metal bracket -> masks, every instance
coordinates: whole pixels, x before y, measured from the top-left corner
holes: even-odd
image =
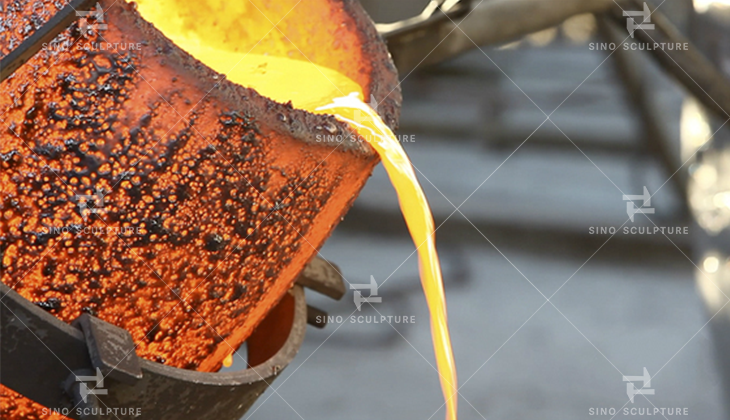
[[[107,407],[139,410],[139,415],[125,415],[118,412],[99,415],[97,420],[178,420],[182,418],[192,418],[204,420],[236,420],[240,418],[295,356],[304,338],[307,314],[303,290],[297,285],[268,316],[275,319],[273,324],[289,327],[289,331],[256,331],[249,340],[249,363],[256,365],[240,372],[212,373],[184,370],[137,358],[142,375],[129,362],[130,358],[119,356],[130,347],[126,343],[110,353],[108,346],[99,342],[111,332],[112,341],[120,338],[112,327],[97,319],[92,320],[91,332],[101,324],[101,329],[91,333],[94,344],[89,344],[83,332],[67,324],[34,305],[4,284],[0,282],[0,356],[1,384],[49,408],[70,410],[66,416],[73,419],[84,420],[95,418],[83,413],[86,408],[101,407],[103,414]],[[96,376],[96,366],[108,368],[120,362],[125,369],[117,373],[115,368],[102,385],[107,394],[88,395],[86,404],[82,400],[81,385],[78,376]],[[137,379],[133,385],[115,379],[120,376]]]
[[[84,335],[93,367],[99,371],[104,376],[132,385],[142,378],[143,374],[139,361],[135,351],[136,346],[131,335],[128,331],[85,313],[80,316],[73,324],[81,329]]]
[[[331,297],[342,297],[346,291],[338,269],[325,260],[316,257],[299,277],[299,282],[268,315],[247,341],[249,363],[254,366],[239,372],[211,373],[179,369],[138,358],[129,332],[87,314],[81,316],[70,326],[27,300],[0,281],[0,380],[3,385],[49,408],[70,410],[66,417],[81,420],[178,420],[182,418],[193,418],[201,420],[236,420],[240,418],[295,356],[303,340],[308,318],[312,318],[312,324],[321,328],[326,324],[316,321],[324,312],[307,306],[301,284]],[[127,415],[119,412],[104,414],[108,408],[140,409],[139,413]]]
[[[74,408],[78,408],[77,413],[80,413],[79,420],[100,420],[98,415],[101,411],[101,405],[96,395],[97,392],[102,391],[106,394],[106,390],[102,389],[96,390],[93,385],[89,385],[81,378],[97,377],[102,378],[101,385],[103,387],[103,376],[98,368],[95,376],[92,370],[81,370],[72,372],[64,382],[63,386],[65,391],[73,398]]]
[[[346,291],[344,283],[344,279],[338,267],[332,263],[320,257],[315,257],[305,268],[298,279],[297,284],[329,297],[335,300],[339,300],[345,295]],[[325,328],[327,324],[327,312],[307,304],[307,320],[308,324],[320,329]]]
[[[332,263],[320,257],[315,257],[304,269],[297,281],[298,284],[305,287],[336,300],[340,300],[345,295],[346,291],[343,278],[338,267]]]
[[[90,6],[98,0],[73,0],[50,19],[30,36],[25,39],[18,47],[0,60],[0,83],[14,73],[17,69],[29,60],[40,50],[43,44],[51,41],[59,34],[68,28],[77,18],[76,12],[90,7]]]

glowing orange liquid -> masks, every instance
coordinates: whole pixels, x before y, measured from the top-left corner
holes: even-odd
[[[410,160],[395,136],[371,107],[363,102],[356,93],[350,96],[335,98],[331,104],[317,108],[314,112],[326,112],[350,124],[379,154],[398,196],[400,207],[419,256],[419,268],[421,280],[431,317],[431,329],[441,384],[447,408],[447,420],[457,420],[457,381],[455,365],[448,326],[446,305],[440,264],[435,244],[435,232],[433,219],[428,202],[413,170]],[[366,114],[370,118],[363,118],[358,111]]]
[[[229,80],[256,89],[259,93],[282,102],[292,100],[293,105],[315,113],[330,114],[347,123],[378,152],[398,196],[400,207],[419,256],[419,271],[431,318],[431,329],[441,384],[447,408],[447,420],[457,420],[457,378],[447,319],[447,312],[440,263],[435,244],[435,230],[433,218],[427,199],[418,181],[408,156],[395,136],[371,106],[362,101],[361,88],[345,77],[328,69],[317,68],[314,64],[293,60],[260,56],[247,56],[242,63],[257,63],[264,59],[274,75],[279,71],[286,76],[280,81],[266,73],[252,82],[249,74],[237,70],[238,66],[228,74]],[[317,81],[302,87],[302,80],[310,81],[304,74]],[[215,62],[224,58],[219,52],[215,52]],[[318,90],[311,87],[324,84]],[[339,97],[344,91],[352,93]],[[293,82],[298,87],[290,87]],[[340,95],[335,96],[333,89]]]
[[[315,113],[330,114],[347,123],[378,152],[398,196],[401,209],[418,252],[420,277],[429,308],[433,341],[443,394],[446,402],[448,420],[457,420],[457,377],[448,327],[446,305],[441,270],[435,244],[435,231],[433,219],[428,202],[414,172],[409,158],[392,132],[373,109],[363,101],[362,88],[349,78],[335,71],[309,62],[280,57],[237,53],[212,47],[189,28],[182,28],[152,1],[138,0],[138,9],[142,16],[152,22],[180,47],[213,69],[226,75],[228,80],[256,90],[261,94],[281,103],[291,102],[295,107]]]
[[[231,367],[233,363],[233,353],[230,353],[223,361],[223,366],[227,368]]]

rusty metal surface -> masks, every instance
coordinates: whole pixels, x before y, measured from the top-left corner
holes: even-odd
[[[129,51],[44,49],[0,85],[0,125],[0,209],[6,217],[0,224],[1,280],[63,320],[71,321],[85,311],[129,330],[144,357],[179,367],[214,371],[229,350],[221,344],[221,335],[235,347],[241,343],[288,288],[349,207],[378,159],[369,147],[351,140],[351,129],[331,117],[313,115],[267,99],[252,91],[227,81],[173,45],[137,14],[129,3],[104,1],[108,30],[83,42],[139,42],[145,48]],[[372,25],[355,1],[332,2],[352,14],[357,36],[367,40],[358,54],[372,59],[370,89],[379,101],[399,93],[394,68]],[[11,12],[7,3],[3,52],[23,39],[15,29],[23,25],[40,26],[52,7],[46,4],[41,15],[26,16],[27,7]],[[105,210],[86,219],[79,206],[79,196],[89,196],[103,190]],[[114,234],[102,236],[84,234],[85,229],[133,229],[138,235]],[[380,110],[393,125],[396,121],[399,98]],[[76,24],[56,38],[70,42],[82,36]],[[341,144],[317,141],[321,134],[344,134]]]
[[[63,31],[67,29],[76,18],[76,10],[84,10],[92,5],[96,1],[92,0],[74,0],[56,14],[38,30],[24,40],[22,44],[0,60],[0,82],[4,80],[26,62],[41,49],[43,45],[51,41]]]
[[[339,268],[334,264],[318,256],[317,256],[305,267],[296,283],[336,300],[340,300],[346,292],[342,275]]]
[[[53,40],[60,48],[46,46],[0,86],[3,95],[0,101],[0,207],[4,215],[17,214],[0,222],[0,278],[39,306],[67,321],[86,311],[128,329],[145,357],[180,367],[215,370],[228,349],[220,344],[223,333],[228,345],[238,346],[279,298],[351,204],[378,159],[370,148],[359,142],[321,142],[321,134],[355,138],[347,126],[330,117],[312,115],[269,100],[229,82],[177,48],[136,15],[131,4],[103,1],[109,31],[85,36],[76,24]],[[356,41],[346,45],[338,60],[356,71],[347,74],[363,83],[364,90],[382,104],[377,110],[390,126],[396,128],[401,100],[395,69],[383,44],[357,1],[321,0],[315,7],[346,19],[332,36],[346,34]],[[56,30],[55,24],[44,27],[63,6],[62,2],[1,1],[0,57],[10,58],[22,41]],[[106,201],[105,217],[87,222],[76,198],[96,193],[99,183],[105,198],[112,189],[123,190]],[[37,408],[15,394],[4,394],[2,404],[4,415],[38,416]],[[85,229],[119,229],[137,225],[142,237],[79,235]],[[121,43],[144,45],[144,49],[120,51],[97,47]],[[25,56],[35,48],[22,48],[15,53]],[[195,322],[201,312],[211,324]],[[50,228],[62,228],[62,234],[49,233]],[[77,48],[79,41],[92,49]]]
[[[127,331],[87,314],[82,314],[74,323],[83,333],[87,345],[93,368],[98,369],[103,375],[122,382],[133,384],[143,377],[139,361],[135,352],[135,345],[131,335]]]
[[[364,59],[370,62],[371,68],[368,89],[364,92],[367,97],[374,97],[379,105],[377,109],[378,113],[385,123],[394,131],[398,128],[402,104],[402,95],[400,83],[398,79],[398,71],[383,38],[378,32],[374,24],[358,0],[327,0],[336,7],[342,7],[352,18],[357,29],[355,32],[358,36]]]

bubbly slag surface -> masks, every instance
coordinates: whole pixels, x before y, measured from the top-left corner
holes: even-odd
[[[152,22],[180,47],[211,68],[226,75],[228,80],[255,90],[263,95],[281,103],[291,102],[294,107],[316,113],[333,115],[340,120],[346,122],[378,152],[398,196],[400,206],[418,253],[421,280],[430,313],[433,342],[442,390],[446,401],[447,419],[457,420],[457,376],[448,326],[446,303],[440,264],[435,243],[435,230],[433,218],[427,199],[417,179],[409,158],[393,133],[380,118],[375,110],[363,101],[362,88],[349,78],[333,70],[305,61],[273,56],[235,52],[219,49],[203,42],[193,33],[185,30],[174,20],[167,19],[164,12],[151,1],[138,1],[138,9],[144,17]]]

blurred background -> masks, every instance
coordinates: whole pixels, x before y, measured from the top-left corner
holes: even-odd
[[[613,418],[646,418],[623,414],[623,409],[679,408],[689,415],[664,414],[664,418],[727,419],[724,367],[730,350],[730,311],[725,307],[728,289],[726,227],[730,222],[725,147],[728,129],[646,52],[601,50],[598,43],[633,41],[624,27],[607,27],[601,16],[583,12],[556,26],[496,44],[484,45],[436,64],[427,63],[401,74],[404,101],[399,133],[429,198],[436,220],[438,245],[443,262],[452,337],[461,386],[459,404],[461,419],[516,419],[525,420]],[[378,167],[351,211],[321,252],[323,256],[338,265],[349,283],[367,283],[371,275],[381,286],[377,292],[383,302],[357,310],[350,291],[340,303],[309,295],[314,305],[341,319],[318,331],[310,328],[298,357],[244,418],[249,419],[442,419],[445,413],[434,360],[427,311],[418,277],[417,260],[394,193],[382,168]],[[730,70],[727,1],[669,0],[653,4],[721,70]],[[422,0],[362,0],[375,22],[388,23],[418,15],[429,2]],[[629,219],[624,195],[642,195],[645,188],[652,196],[650,202],[635,201],[655,212]],[[635,387],[655,390],[630,402],[624,376],[642,376],[645,368],[651,378],[650,385],[634,379]],[[350,322],[350,315],[414,317],[414,324]],[[682,228],[679,234],[622,234],[622,228]]]

